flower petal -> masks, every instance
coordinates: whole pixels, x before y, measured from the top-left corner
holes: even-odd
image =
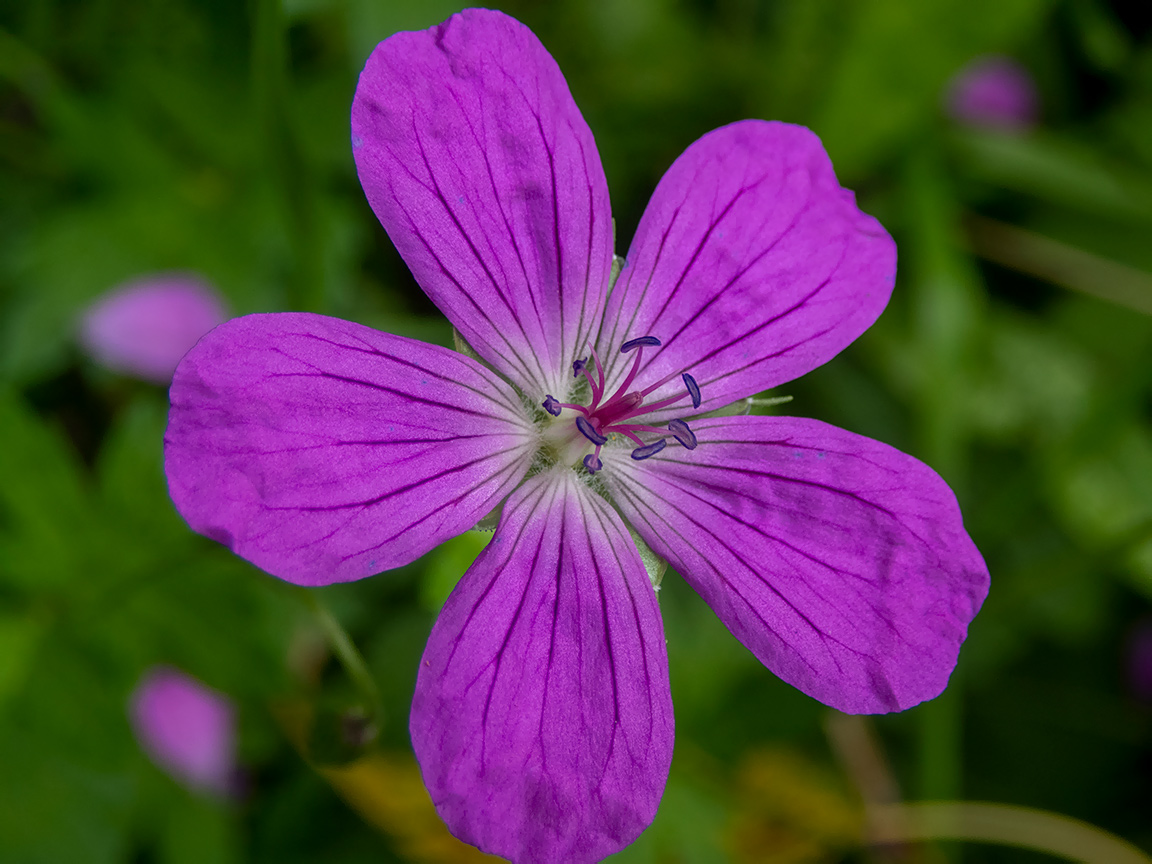
[[[640,464],[628,458],[627,451],[605,448],[603,476],[624,516],[651,547],[683,575],[741,641],[775,674],[817,699],[848,713],[874,713],[901,710],[938,695],[946,686],[968,626],[987,594],[989,577],[982,558],[964,530],[955,498],[946,484],[926,465],[888,446],[810,419],[755,417],[712,418],[692,425],[700,444],[694,452],[672,447]]]
[[[653,589],[630,536],[611,507],[564,470],[540,474],[511,496],[494,538],[449,598],[432,632],[420,667],[410,724],[414,749],[437,809],[456,837],[516,862],[594,862],[630,843],[653,819],[667,779],[673,744],[673,721],[663,629]]]
[[[453,351],[380,332],[353,323],[306,313],[250,315],[221,325],[197,344],[178,366],[171,389],[171,410],[165,440],[166,469],[172,501],[193,529],[219,541],[269,573],[298,584],[317,585],[353,580],[411,562],[444,540],[472,526],[524,477],[533,453],[532,429],[512,388],[479,364]]]
[[[712,410],[795,378],[828,361],[864,332],[876,319],[888,301],[895,275],[896,247],[879,222],[857,210],[853,194],[840,187],[818,137],[804,127],[750,119],[714,130],[691,145],[663,176],[641,220],[617,284],[612,293],[597,347],[614,382],[631,363],[617,351],[624,340],[648,334],[661,339],[663,348],[646,353],[637,384],[642,388],[670,375],[676,377],[652,399],[681,390],[679,373],[693,374],[704,396],[701,411]],[[662,414],[683,414],[682,408]]]
[[[359,175],[370,204],[422,287],[476,351],[534,398],[566,391],[572,362],[599,330],[612,259],[612,225],[606,180],[595,143],[555,61],[528,28],[500,12],[470,8],[428,31],[398,33],[378,45],[362,72],[352,108],[353,148]]]

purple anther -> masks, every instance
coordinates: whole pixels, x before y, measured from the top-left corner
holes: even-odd
[[[583,463],[591,475],[603,469],[603,466],[601,461],[595,454],[589,454],[584,457]]]
[[[691,398],[693,404],[693,408],[699,408],[701,404],[701,391],[694,377],[688,373],[683,373],[682,378]]]
[[[574,378],[577,378],[586,371],[587,358],[583,359],[578,359],[574,361],[572,365]]]
[[[559,417],[561,413],[561,404],[556,398],[548,394],[542,404],[543,407],[550,415]]]
[[[638,461],[646,459],[658,453],[664,449],[667,444],[666,440],[660,439],[652,444],[637,448],[631,451],[631,458]]]
[[[596,431],[590,422],[582,416],[578,416],[575,421],[578,430],[591,442],[599,446],[607,443],[607,438]]]
[[[625,342],[621,347],[621,353],[627,353],[639,347],[645,346],[648,347],[658,347],[662,344],[659,339],[653,336],[643,336]]]
[[[668,423],[668,428],[679,443],[687,449],[692,450],[697,447],[697,438],[685,421],[677,419],[673,419]]]

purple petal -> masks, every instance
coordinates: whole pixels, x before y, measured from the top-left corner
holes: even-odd
[[[214,290],[199,277],[188,274],[161,274],[132,281],[107,293],[85,312],[81,325],[80,341],[95,361],[112,370],[159,383],[168,384],[179,361],[203,335],[227,319],[222,302]]]
[[[804,127],[749,119],[712,131],[691,145],[662,178],[641,220],[616,287],[612,293],[598,345],[614,384],[630,366],[631,358],[621,357],[614,347],[638,335],[653,335],[663,342],[661,349],[645,351],[638,387],[676,375],[653,399],[681,392],[680,372],[689,372],[699,384],[705,412],[798,377],[832,358],[868,328],[885,307],[895,278],[896,254],[894,242],[876,220],[858,211],[852,193],[841,188],[818,138]],[[683,407],[658,411],[658,416],[676,416]]]
[[[132,695],[129,712],[134,732],[142,748],[155,763],[182,783],[196,790],[225,794],[231,791],[235,774],[235,711],[230,699],[177,669],[158,666],[145,674]]]
[[[538,475],[511,496],[493,540],[453,592],[434,627],[421,663],[411,716],[411,739],[427,786],[442,818],[458,838],[516,862],[594,862],[630,843],[653,819],[668,776],[673,744],[673,720],[663,631],[654,591],[627,530],[608,504],[565,471]]]
[[[844,712],[873,713],[901,710],[936,696],[944,689],[971,621],[987,593],[989,576],[981,556],[965,532],[955,498],[946,484],[926,465],[883,444],[813,420],[751,416],[710,419],[693,424],[700,444],[694,452],[672,447],[647,462],[635,463],[619,450],[604,449],[604,476],[622,513],[644,540],[688,580],[730,629],[771,671],[806,693]]]
[[[240,317],[214,330],[181,362],[172,385],[169,424],[165,439],[166,468],[172,500],[193,529],[219,541],[269,573],[298,584],[315,585],[352,580],[411,562],[444,540],[472,526],[522,479],[532,458],[532,427],[511,387],[476,362],[455,352],[320,315],[286,313]]]
[[[360,179],[374,211],[422,287],[476,351],[537,401],[547,392],[568,392],[565,371],[599,329],[612,258],[612,225],[606,180],[595,143],[556,63],[528,28],[500,12],[470,8],[428,31],[398,33],[377,46],[360,78],[352,110],[353,148]]]
[[[965,125],[1011,131],[1023,131],[1035,125],[1039,112],[1039,99],[1034,81],[1027,69],[1010,57],[990,56],[976,59],[963,68],[952,80],[947,89],[945,107],[952,118]]]

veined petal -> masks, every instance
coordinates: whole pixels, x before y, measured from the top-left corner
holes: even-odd
[[[895,279],[896,247],[879,222],[857,210],[853,194],[840,187],[818,137],[804,127],[750,119],[717,129],[691,144],[662,178],[641,220],[617,284],[612,293],[598,345],[614,383],[630,365],[617,351],[623,340],[649,334],[662,340],[662,349],[647,353],[636,384],[641,387],[674,374],[674,379],[652,399],[678,391],[680,372],[689,371],[701,387],[705,412],[795,378],[828,361],[865,331],[885,308]]]
[[[493,540],[452,593],[433,629],[420,668],[410,722],[413,745],[428,788],[442,818],[459,838],[519,864],[594,862],[630,843],[653,819],[667,779],[673,747],[673,722],[663,630],[654,592],[637,551],[617,514],[566,470],[537,475],[511,496]]]
[[[352,109],[353,148],[359,175],[370,204],[420,285],[480,355],[534,398],[567,389],[571,362],[599,330],[612,259],[612,227],[607,185],[595,142],[554,60],[527,27],[499,12],[470,8],[428,31],[399,33],[382,42],[371,55],[360,78]]]
[[[607,448],[603,475],[621,511],[646,542],[686,578],[736,636],[776,675],[814,697],[847,713],[874,713],[901,710],[938,695],[946,686],[968,626],[987,594],[989,578],[983,559],[964,530],[956,500],[948,486],[926,465],[888,446],[813,420],[754,416],[708,419],[692,425],[700,444],[694,452],[672,447],[640,464]]]
[[[166,469],[172,501],[193,529],[213,538],[271,574],[298,584],[317,585],[353,580],[411,562],[444,540],[473,525],[522,479],[530,463],[534,440],[529,420],[511,387],[474,361],[455,352],[336,319],[304,313],[250,315],[227,322],[203,338],[178,366],[170,392],[171,408],[165,440]]]

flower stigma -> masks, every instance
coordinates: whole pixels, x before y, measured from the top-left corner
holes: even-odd
[[[554,423],[548,435],[562,461],[573,464],[580,461],[591,475],[603,469],[600,451],[613,433],[628,439],[635,445],[631,453],[633,460],[644,460],[662,451],[670,437],[688,450],[696,449],[698,439],[683,419],[673,419],[664,429],[639,421],[643,416],[688,398],[695,410],[701,403],[700,388],[691,374],[679,373],[688,393],[648,403],[643,400],[676,376],[676,372],[641,390],[628,390],[640,370],[644,347],[660,347],[661,341],[654,336],[642,336],[624,342],[620,349],[623,354],[635,352],[633,364],[623,382],[611,395],[607,395],[603,364],[592,347],[588,358],[574,360],[572,365],[574,377],[584,376],[590,388],[590,402],[586,405],[561,402],[549,393],[541,404],[550,415],[559,419],[565,410],[576,413],[571,423]],[[655,440],[644,441],[640,434],[660,436]],[[579,458],[590,445],[595,451]]]

